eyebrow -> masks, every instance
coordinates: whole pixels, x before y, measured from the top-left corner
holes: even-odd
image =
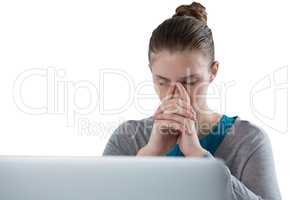
[[[180,80],[184,80],[190,78],[192,78],[198,75],[196,74],[191,74],[191,75],[184,77],[180,78]],[[169,80],[169,79],[160,75],[155,74],[155,76],[162,79],[170,81]]]

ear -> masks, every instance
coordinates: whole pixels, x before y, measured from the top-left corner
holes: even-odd
[[[212,82],[215,78],[217,74],[219,67],[219,62],[218,61],[214,61],[210,67],[210,73],[209,77],[210,75],[209,82]]]

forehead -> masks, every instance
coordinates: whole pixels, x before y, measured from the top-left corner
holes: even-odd
[[[201,52],[194,51],[182,52],[174,52],[172,53],[168,51],[161,51],[152,56],[152,60],[150,65],[153,75],[159,75],[163,77],[180,79],[186,77],[204,74],[208,69],[208,59],[201,54]]]

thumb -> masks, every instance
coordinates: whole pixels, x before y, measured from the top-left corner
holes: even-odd
[[[175,98],[179,98],[180,97],[180,93],[176,85],[175,87],[174,91],[175,89],[173,96]]]

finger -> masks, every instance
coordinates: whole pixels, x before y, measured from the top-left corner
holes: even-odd
[[[191,119],[184,118],[174,114],[161,114],[157,116],[156,119],[161,120],[168,120],[173,121],[177,123],[178,123],[183,126],[183,130],[181,131],[184,131],[180,133],[185,134],[191,135],[193,131],[192,132],[191,126],[192,128],[191,123],[194,123],[194,121],[188,121]]]
[[[171,105],[166,108],[163,109],[165,110],[160,110],[160,111],[155,113],[154,116],[154,117],[156,116],[164,113],[169,114],[176,114],[181,116],[184,117],[194,120],[198,119],[197,118],[196,116],[197,116],[193,109],[190,107],[181,106],[177,105]]]
[[[157,113],[161,113],[165,110],[170,109],[169,104],[173,104],[176,103],[177,100],[179,104],[178,105],[183,107],[184,109],[188,109],[194,116],[195,118],[196,114],[196,113],[190,103],[190,98],[185,89],[182,85],[183,84],[179,83],[179,86],[171,86],[169,89],[165,98],[154,114],[154,117]],[[173,94],[174,95],[174,91],[175,87],[177,87],[176,90],[182,90],[185,96],[186,96],[185,99],[181,97],[182,98],[172,98],[170,97],[175,97],[169,94]],[[170,112],[173,113],[178,112],[176,106],[174,110],[174,111]],[[179,89],[180,87],[181,84],[182,89]],[[182,114],[184,113],[182,112],[181,112]],[[180,114],[179,112],[178,114]]]
[[[180,116],[175,114],[168,114],[162,113],[164,114],[160,114],[155,117],[155,120],[166,120],[166,123],[170,124],[174,124],[175,126],[174,130],[175,129],[179,128],[177,126],[178,123],[180,126],[180,133],[183,134],[192,135],[195,131],[193,127],[194,127],[196,122],[193,120],[183,117]],[[168,129],[168,125],[165,125],[164,129]],[[174,121],[175,123],[175,124],[173,123]]]
[[[191,104],[189,104],[183,100],[181,99],[176,99],[174,100],[175,106],[183,107],[182,108],[187,110],[193,114],[195,117],[196,115],[196,111],[195,113],[194,109]],[[171,101],[170,101],[171,103],[173,102]]]
[[[182,131],[180,129],[170,128],[169,127],[168,132],[169,134],[174,135],[180,135]]]
[[[187,103],[181,100],[177,103],[179,103],[179,107],[180,106],[192,113],[194,117],[195,116],[196,118],[197,115],[192,105],[191,104],[187,104]]]
[[[163,105],[166,104],[164,103],[168,101],[163,100],[161,104],[159,105],[154,114],[154,116],[159,113],[162,113],[163,111]]]
[[[155,116],[155,119],[169,120],[182,124],[183,126],[186,120],[186,118],[176,114],[172,114],[162,113],[163,114],[159,114]]]
[[[165,134],[179,134],[183,131],[184,127],[183,125],[171,120],[160,119],[156,119],[158,122],[158,127],[161,132]]]
[[[175,114],[184,118],[188,118],[194,120],[196,120],[196,116],[189,110],[183,108],[179,106],[175,106],[177,107],[171,107],[171,108],[166,110],[162,113],[158,113],[158,115],[165,114]]]
[[[161,105],[159,105],[154,114],[154,116],[159,113],[163,111],[162,110],[160,106]]]
[[[180,106],[184,108],[185,109],[191,110],[192,112],[196,114],[196,111],[195,113],[194,109],[191,104],[189,104],[185,101],[183,99],[179,98],[175,97],[177,98],[173,98],[166,101],[162,102],[156,112],[156,113],[165,110],[171,106]]]
[[[190,124],[195,122],[193,121],[188,121],[191,119],[184,118],[174,114],[161,114],[156,117],[157,120],[162,120],[173,121],[181,125],[182,127],[179,129],[181,130],[180,133],[183,134],[192,135],[192,124]],[[169,128],[165,127],[164,127],[165,130]]]
[[[180,95],[189,105],[190,103],[190,99],[189,95],[186,90],[181,83],[177,82],[176,81],[176,85]]]
[[[165,97],[163,99],[161,104],[163,104],[165,102],[173,98],[174,91],[175,87],[175,85],[171,85],[168,90]],[[162,110],[161,105],[157,108],[157,109],[154,114],[154,116],[158,113],[159,113],[163,112],[163,108]]]
[[[184,127],[183,125],[176,122],[174,122],[169,120],[159,119],[155,119],[158,120],[158,128],[162,134],[166,134],[177,135],[183,133],[184,129]]]
[[[164,102],[165,101],[173,98],[174,92],[174,90],[176,86],[175,85],[171,85],[168,89],[168,90],[165,97],[164,97],[162,101]]]
[[[164,113],[175,113],[181,115],[185,117],[188,117],[192,119],[196,119],[196,113],[192,107],[192,106],[187,104],[186,102],[181,99],[177,98],[169,100],[166,102],[162,103],[160,107],[161,107],[160,112],[155,113],[157,114]]]
[[[161,132],[162,134],[169,135],[180,135],[181,133],[181,131],[180,130],[172,129],[162,129]]]

